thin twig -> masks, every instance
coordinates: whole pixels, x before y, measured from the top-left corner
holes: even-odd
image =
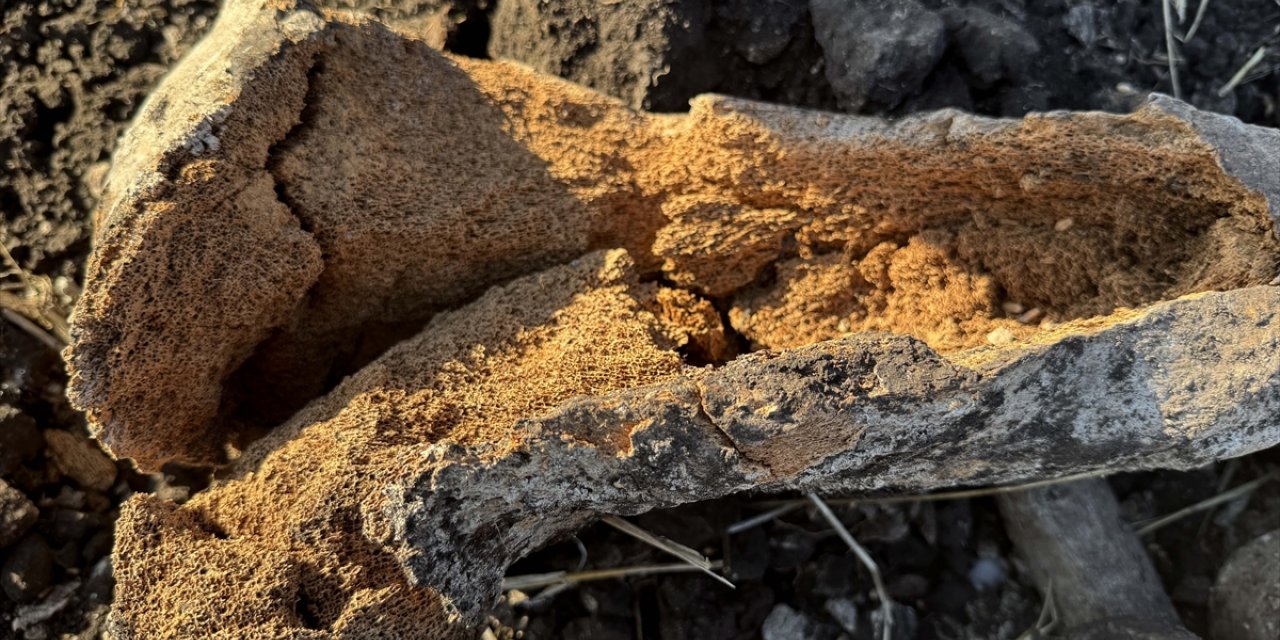
[[[637,576],[703,571],[701,568],[683,562],[655,565],[633,566],[570,572],[561,571],[546,573],[504,577],[502,587],[504,591],[516,590],[525,591],[546,587]],[[711,562],[709,568],[717,569],[721,566],[719,562]]]
[[[1243,82],[1248,73],[1263,60],[1267,52],[1267,46],[1261,46],[1255,52],[1217,92],[1218,97],[1224,97]]]
[[[1178,75],[1173,22],[1171,0],[1162,0],[1162,6],[1169,71],[1172,89],[1175,98],[1182,99],[1182,94],[1180,80]]]
[[[735,535],[747,530],[751,529],[771,521],[800,507],[803,503],[799,501],[784,504],[752,517],[742,520],[727,527],[726,532],[731,535]]]
[[[701,554],[686,546],[668,539],[653,534],[627,521],[612,515],[606,515],[601,520],[618,530],[667,553],[689,564],[731,588],[736,588],[732,582],[712,570],[713,563]]]
[[[872,577],[875,589],[881,602],[881,609],[884,620],[884,624],[882,636],[883,640],[888,640],[892,639],[893,615],[893,603],[884,584],[882,576],[877,564],[867,551],[859,544],[823,499],[811,492],[806,495],[828,523],[868,570]]]
[[[1056,626],[1058,619],[1056,604],[1053,597],[1053,583],[1050,578],[1046,588],[1042,608],[1037,620],[1033,626],[1018,636],[1015,640],[1029,640],[1042,637],[1049,632]]]
[[[0,316],[31,335],[56,352],[60,352],[65,345],[47,331],[21,314],[13,310],[6,307],[0,307]]]
[[[1198,30],[1210,1],[1211,0],[1200,0],[1193,22],[1186,33],[1179,39],[1184,43],[1191,41]]]
[[[879,505],[963,499],[1015,492],[1113,474],[1114,470],[1104,469],[1015,485],[1010,485],[909,496],[897,496],[878,498],[847,498],[826,500],[827,504],[842,506],[869,504]],[[765,506],[777,506],[802,504],[805,500],[783,500],[763,501],[756,503]]]
[[[1276,477],[1280,472],[1275,471],[1238,486],[1232,489],[1159,518],[1137,529],[1134,534],[1141,536],[1148,534],[1182,518],[1233,500],[1248,494],[1262,485]]]

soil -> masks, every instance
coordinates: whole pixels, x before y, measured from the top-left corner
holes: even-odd
[[[462,54],[510,56],[655,111],[683,111],[692,95],[711,91],[802,106],[892,116],[946,106],[1006,117],[1044,109],[1129,110],[1150,91],[1172,92],[1159,2],[1128,1],[925,0],[914,10],[936,29],[912,34],[913,55],[859,67],[883,82],[858,84],[847,69],[829,70],[825,51],[869,52],[871,27],[812,21],[808,3],[791,0],[656,0],[633,3],[339,1],[337,8],[368,8],[408,29],[418,17],[433,16],[445,47]],[[209,25],[217,8],[213,0],[18,0],[0,8],[0,152],[6,165],[0,181],[6,247],[25,272],[51,277],[63,307],[71,303],[89,240],[89,221],[114,142],[148,91]],[[741,496],[642,516],[635,523],[724,561],[735,591],[697,574],[662,575],[595,582],[551,594],[512,592],[494,614],[489,633],[502,638],[869,638],[878,632],[871,578],[813,510],[803,507],[732,537],[724,527],[767,509],[772,496]],[[61,362],[54,351],[14,325],[0,322],[0,410],[0,479],[24,493],[39,515],[0,553],[0,574],[26,577],[26,591],[8,587],[0,598],[0,636],[96,638],[110,597],[108,546],[118,503],[137,490],[180,499],[205,484],[203,473],[174,468],[165,474],[141,475],[121,464],[105,489],[55,464],[49,430],[85,436],[83,420],[65,403]],[[1042,598],[1020,568],[990,498],[839,508],[841,519],[880,564],[890,591],[905,607],[895,628],[899,638],[1012,638],[1033,626]],[[1276,44],[1280,8],[1251,0],[1210,1],[1194,38],[1182,44],[1181,95],[1198,107],[1235,115],[1252,124],[1280,126],[1278,58],[1269,52],[1235,90],[1219,91],[1259,47]],[[1207,635],[1211,586],[1230,552],[1280,525],[1280,483],[1269,483],[1243,498],[1163,528],[1144,540],[1187,627]],[[1130,520],[1142,522],[1269,473],[1280,461],[1275,449],[1195,472],[1122,475],[1110,480]],[[511,575],[666,563],[670,559],[602,524],[534,554],[511,569]],[[18,632],[12,625],[21,608],[71,583],[63,608]],[[864,22],[893,8],[871,0],[860,5]],[[546,34],[563,34],[552,47]]]

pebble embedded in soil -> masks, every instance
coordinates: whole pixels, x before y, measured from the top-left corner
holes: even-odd
[[[42,537],[34,534],[26,537],[9,551],[7,558],[0,567],[0,587],[11,601],[21,604],[32,602],[43,594],[52,585],[54,566],[54,554]]]
[[[6,482],[0,478],[0,549],[7,547],[20,539],[37,520],[39,513],[34,504],[21,492],[15,489]]]
[[[0,404],[0,476],[8,476],[16,471],[21,464],[36,457],[44,446],[43,440],[34,420],[16,408]]]
[[[44,434],[51,458],[61,471],[75,480],[83,487],[100,491],[105,491],[111,488],[117,475],[117,468],[114,462],[94,443],[83,436],[59,429],[48,429]]]
[[[1261,536],[1235,551],[1220,572],[1211,597],[1211,636],[1213,640],[1274,640],[1280,637],[1280,567],[1280,530],[1275,530]]]
[[[824,53],[826,76],[844,108],[853,111],[872,105],[894,108],[909,96],[918,92],[946,49],[946,29],[942,18],[915,0],[872,0],[861,2],[850,0],[811,0],[810,7],[813,18],[816,38]]]

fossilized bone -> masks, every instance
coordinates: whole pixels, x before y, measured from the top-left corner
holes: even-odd
[[[1280,401],[1274,220],[1280,186],[1280,135],[1158,96],[1135,115],[1049,113],[1009,122],[944,111],[891,123],[704,95],[683,116],[653,116],[511,63],[450,59],[380,25],[327,19],[290,2],[230,1],[214,30],[150,98],[114,159],[83,299],[73,319],[71,396],[112,451],[150,468],[169,460],[227,463],[226,477],[182,507],[142,496],[125,506],[117,535],[116,637],[401,637],[441,635],[466,627],[491,601],[507,564],[602,513],[627,514],[750,490],[916,491],[1110,468],[1188,467],[1266,447],[1280,439],[1273,417]]]

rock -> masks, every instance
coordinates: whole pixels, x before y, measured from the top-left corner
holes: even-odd
[[[11,601],[21,604],[32,602],[38,598],[53,584],[54,553],[39,535],[33,534],[28,536],[12,548],[0,569],[0,587]]]
[[[827,599],[824,606],[827,612],[839,625],[845,632],[851,635],[856,634],[858,627],[858,606],[852,599],[846,598]]]
[[[38,455],[44,444],[34,420],[17,409],[6,405],[0,405],[0,477],[8,477],[24,462],[32,459]]]
[[[920,89],[925,79],[941,58],[946,46],[946,31],[942,18],[915,0],[810,0],[810,7],[815,27],[815,35],[823,50],[827,77],[845,110],[857,111],[869,104],[892,108]]]
[[[117,469],[114,462],[93,442],[77,434],[59,429],[48,429],[44,433],[50,456],[59,469],[66,475],[72,478],[83,487],[98,491],[105,491],[111,488],[117,475]]]
[[[794,38],[797,24],[807,17],[807,8],[805,0],[783,0],[764,2],[757,0],[727,0],[716,7],[717,16],[722,22],[732,25],[732,31],[736,36],[733,40],[733,48],[748,61],[758,65],[766,63],[780,56]]]
[[[699,91],[712,71],[715,57],[704,55],[705,29],[709,17],[705,1],[697,0],[638,0],[616,3],[602,3],[591,0],[561,0],[552,4],[536,0],[505,0],[497,4],[492,20],[490,51],[494,56],[519,60],[547,73],[558,75],[619,98],[633,107],[662,111],[685,109],[688,97]],[[751,48],[763,59],[778,45],[771,43]],[[778,26],[761,27],[775,31]]]
[[[43,631],[38,626],[54,617],[70,603],[80,585],[79,581],[71,581],[57,586],[41,602],[21,607],[16,610],[11,625],[12,630],[23,634],[25,638],[43,637]]]
[[[823,637],[833,637],[829,634],[823,635],[817,622],[785,604],[777,604],[762,624],[761,633],[763,640],[812,640]]]
[[[1215,640],[1269,640],[1280,637],[1280,577],[1280,530],[1262,535],[1233,552],[1219,573],[1210,601],[1210,619],[1211,637]]]
[[[1188,631],[1179,624],[1173,624],[1145,619],[1118,618],[1100,621],[1084,625],[1069,627],[1062,634],[1074,640],[1195,640],[1200,637]]]
[[[884,608],[878,605],[870,611],[871,638],[891,638],[895,640],[905,640],[917,637],[919,624],[917,612],[913,607],[900,603],[894,603],[891,609],[892,623],[887,635],[885,629],[887,619]]]
[[[38,518],[39,512],[35,506],[25,495],[0,479],[0,549],[7,547],[20,539]]]
[[[107,603],[111,602],[115,582],[112,573],[111,557],[107,556],[102,558],[96,562],[83,586],[83,595],[88,601],[98,603]]]
[[[1022,82],[1028,80],[1032,62],[1041,51],[1037,40],[1020,23],[1000,17],[978,7],[953,7],[942,10],[941,14],[951,42],[968,72],[977,80],[976,87],[988,88],[1001,81]]]
[[[1099,469],[1191,468],[1280,441],[1280,288],[1267,286],[1280,260],[1272,222],[1280,189],[1280,135],[1157,97],[1134,115],[1046,113],[1015,122],[942,112],[889,123],[717,97],[697,98],[688,116],[653,116],[515,64],[447,57],[376,24],[331,21],[285,2],[230,1],[214,31],[153,95],[114,159],[85,292],[73,318],[71,395],[110,450],[151,470],[171,460],[226,463],[218,481],[183,504],[137,495],[122,507],[114,555],[119,593],[109,626],[117,638],[308,634],[307,624],[353,636],[430,637],[471,634],[515,559],[603,514],[629,515],[745,491],[919,492],[954,485],[1005,483]],[[662,290],[681,289],[677,304],[725,311],[748,353],[712,368],[686,364],[681,348],[715,342],[710,313],[664,313]],[[1044,311],[1053,325],[1023,325],[1002,310],[1006,298]],[[1018,340],[992,347],[985,336],[1003,326]]]
[[[109,520],[99,513],[81,511],[72,509],[54,509],[49,519],[49,525],[44,529],[55,544],[66,542],[82,540],[93,532],[109,525]]]

